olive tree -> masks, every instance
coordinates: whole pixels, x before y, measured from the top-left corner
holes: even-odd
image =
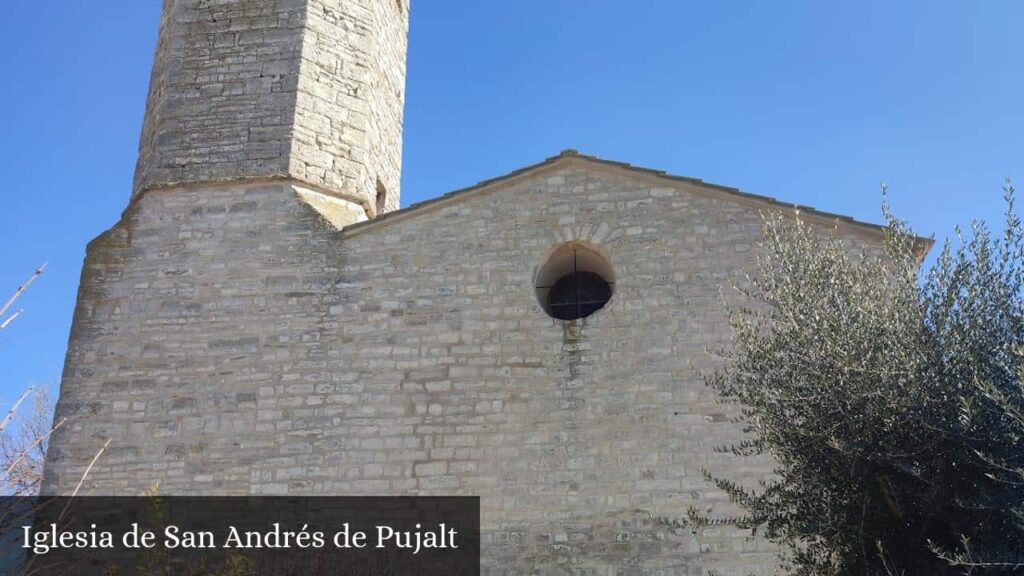
[[[784,567],[799,575],[1010,573],[1024,563],[1024,231],[1013,207],[1013,189],[1006,183],[1007,218],[1003,234],[994,234],[980,221],[943,247],[932,267],[921,269],[925,244],[883,206],[888,223],[884,249],[873,252],[799,220],[766,217],[758,273],[744,289],[744,307],[730,309],[735,341],[722,354],[726,367],[706,379],[725,402],[739,404],[749,440],[723,448],[739,455],[770,454],[777,463],[772,478],[753,487],[707,470],[705,475],[746,511],[737,524],[760,532],[782,548]],[[692,511],[691,522],[707,521]]]

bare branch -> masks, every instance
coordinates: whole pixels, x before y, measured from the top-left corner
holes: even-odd
[[[42,275],[49,262],[45,262],[39,266],[29,278],[21,285],[17,289],[14,293],[0,308],[0,318],[2,318],[7,311],[23,294],[27,289],[36,279]],[[0,324],[0,329],[5,328],[21,311],[19,310],[15,315]]]
[[[6,430],[13,419],[20,405],[25,399],[28,396],[34,391],[34,387],[30,387],[24,391],[8,411],[6,415],[2,421],[0,421],[0,431]]]

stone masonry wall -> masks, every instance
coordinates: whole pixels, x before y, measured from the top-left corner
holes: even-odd
[[[734,513],[723,494],[702,479],[700,468],[751,481],[765,477],[771,462],[722,455],[713,448],[740,438],[740,430],[700,378],[716,364],[704,351],[730,341],[719,287],[744,280],[760,238],[760,204],[707,188],[568,158],[470,194],[338,232],[286,184],[185,187],[155,191],[140,197],[118,225],[89,245],[57,412],[70,420],[52,441],[44,482],[47,493],[69,491],[106,437],[113,441],[88,478],[97,493],[138,494],[157,481],[165,494],[448,494],[481,495],[485,573],[700,574],[711,566],[737,574],[766,573],[772,562],[768,546],[727,525],[709,527],[696,536],[667,528],[657,519],[681,517],[690,505],[724,518]],[[548,318],[534,298],[533,274],[550,248],[573,239],[589,241],[608,254],[618,281],[610,304],[584,321],[567,323]]]
[[[408,4],[397,0],[307,0],[307,30],[302,53],[303,61],[297,101],[293,160],[290,171],[301,180],[346,195],[354,194],[367,208],[368,213],[375,216],[379,181],[386,195],[385,212],[399,207],[402,128],[404,100],[406,48],[408,29]]]
[[[392,0],[165,0],[135,178],[134,192],[183,184],[287,176],[315,189],[356,202],[371,214],[376,213],[377,179],[388,188],[389,210],[398,207],[408,10]]]
[[[252,463],[277,456],[275,423],[260,424],[264,436],[254,435],[260,390],[267,386],[317,382],[325,378],[326,345],[319,341],[328,301],[338,270],[336,232],[289,185],[269,183],[156,190],[139,197],[117,225],[90,243],[84,264],[57,412],[72,419],[47,453],[46,490],[67,492],[70,479],[81,474],[81,454],[96,450],[104,438],[115,438],[93,478],[102,493],[134,494],[157,481],[167,493],[210,494],[245,493],[260,479],[252,477]]]

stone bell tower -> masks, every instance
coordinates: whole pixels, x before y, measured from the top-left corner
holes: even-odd
[[[54,434],[47,455],[43,493],[57,494],[71,491],[104,441],[110,444],[89,474],[97,493],[133,494],[157,481],[165,493],[239,493],[284,491],[261,466],[275,457],[267,447],[294,422],[297,430],[312,425],[301,400],[279,398],[277,394],[303,394],[344,372],[327,348],[349,342],[346,304],[349,293],[340,272],[341,228],[398,208],[409,0],[165,0],[131,199],[120,220],[88,245],[55,414],[68,423]],[[317,491],[320,486],[306,485],[291,490]]]
[[[132,198],[150,190],[174,186],[274,178],[288,179],[316,194],[326,195],[333,209],[359,221],[398,208],[409,0],[165,0],[147,105]]]

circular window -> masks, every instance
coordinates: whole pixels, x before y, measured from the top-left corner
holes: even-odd
[[[546,313],[552,317],[561,320],[573,320],[589,316],[604,306],[612,296],[614,287],[614,276],[610,263],[594,249],[578,243],[572,243],[557,248],[537,273],[535,287],[537,298]]]

